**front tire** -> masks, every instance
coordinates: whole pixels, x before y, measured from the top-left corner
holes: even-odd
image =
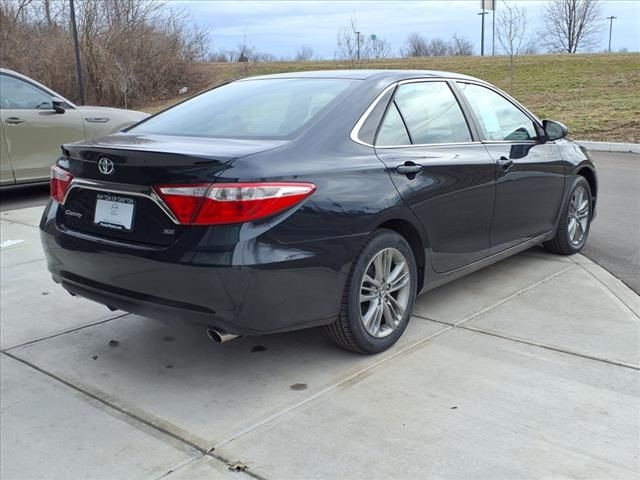
[[[563,209],[556,234],[554,238],[544,243],[544,247],[551,252],[564,255],[570,255],[578,253],[584,246],[586,242],[590,228],[592,216],[592,194],[589,184],[584,177],[578,176],[573,183],[566,204]]]
[[[355,260],[345,286],[341,310],[338,320],[325,328],[332,341],[341,347],[359,353],[373,354],[381,352],[392,346],[400,337],[406,328],[412,312],[417,288],[417,269],[413,251],[405,238],[393,231],[385,229],[378,229],[369,236]]]

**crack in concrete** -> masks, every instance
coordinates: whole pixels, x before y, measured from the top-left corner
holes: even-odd
[[[99,325],[118,319],[119,319],[132,314],[125,312],[120,314],[88,324],[66,330],[33,340],[28,341],[17,345],[8,347],[0,350],[0,352],[5,353],[9,352],[16,349],[27,346],[37,343],[81,330],[87,328]]]
[[[55,380],[78,392],[79,392],[100,403],[122,414],[135,420],[144,425],[168,436],[204,454],[208,453],[208,450],[203,448],[195,443],[188,440],[175,433],[152,422],[143,417],[115,404],[100,396],[76,384],[57,375],[47,371],[40,367],[9,352],[4,351],[3,354],[45,375],[50,378]]]

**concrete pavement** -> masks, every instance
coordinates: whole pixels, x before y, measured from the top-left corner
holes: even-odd
[[[40,207],[5,212],[1,218],[3,240],[22,240],[0,250],[2,288],[0,306],[2,352],[0,356],[1,398],[0,478],[5,479],[62,478],[132,479],[323,478],[433,478],[490,479],[553,478],[631,479],[640,476],[640,298],[616,278],[585,257],[558,257],[535,248],[420,297],[406,334],[392,350],[370,358],[337,350],[318,330],[243,339],[218,346],[207,339],[202,326],[180,322],[161,322],[115,312],[80,298],[72,298],[48,279],[36,229]]]

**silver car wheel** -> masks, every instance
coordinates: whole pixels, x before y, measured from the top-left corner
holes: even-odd
[[[581,244],[585,238],[589,222],[590,210],[589,198],[584,187],[581,186],[576,188],[572,195],[569,207],[568,216],[568,232],[569,240],[575,247]]]
[[[411,273],[405,256],[398,250],[394,248],[385,248],[374,256],[365,270],[360,289],[360,310],[362,323],[367,332],[374,337],[381,338],[388,336],[399,326],[410,300],[411,284]]]

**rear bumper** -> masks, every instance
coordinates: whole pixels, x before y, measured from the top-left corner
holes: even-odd
[[[270,238],[268,231],[254,235],[237,227],[212,227],[200,229],[197,234],[185,235],[171,246],[164,248],[129,245],[68,230],[56,224],[57,203],[51,201],[41,220],[41,238],[50,271],[54,280],[70,292],[113,308],[154,318],[178,318],[222,329],[234,334],[251,335],[279,332],[330,323],[338,314],[347,273],[361,239],[354,237],[290,245],[280,243]],[[230,238],[221,242],[220,236]]]

